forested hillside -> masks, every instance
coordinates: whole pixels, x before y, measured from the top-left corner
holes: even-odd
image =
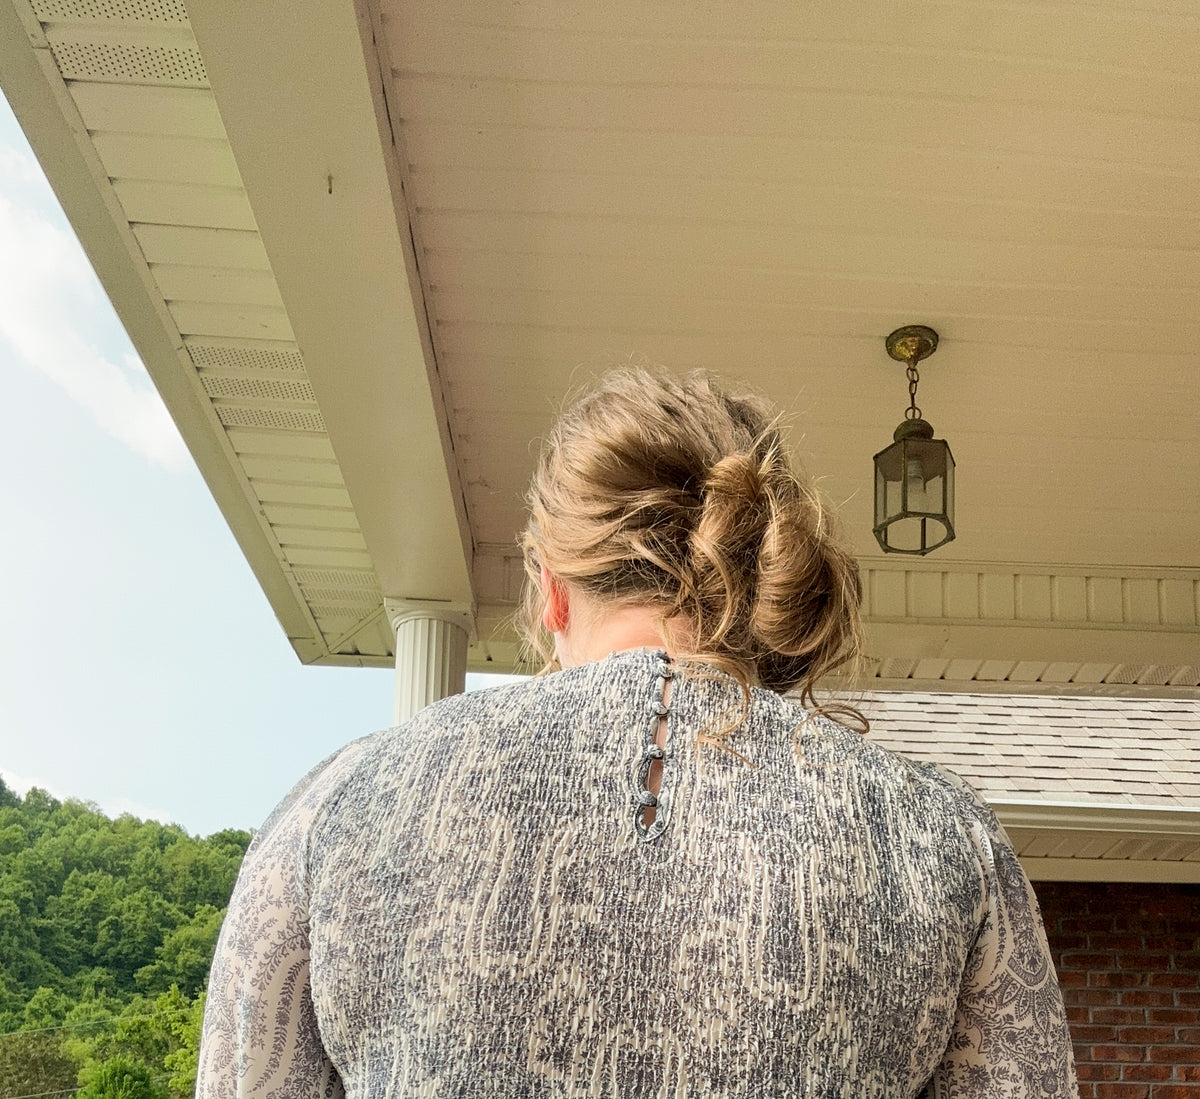
[[[125,816],[113,820],[80,801],[59,802],[36,788],[21,799],[0,781],[0,1099],[78,1095],[83,1099],[183,1099],[192,1094],[205,980],[222,916],[250,835],[244,831],[224,831],[200,840],[177,827]]]

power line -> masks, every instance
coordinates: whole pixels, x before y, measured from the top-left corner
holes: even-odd
[[[25,1028],[0,1034],[0,1041],[13,1037],[23,1035],[46,1033],[54,1031],[80,1029],[92,1026],[101,1026],[110,1025],[114,1027],[119,1023],[150,1020],[163,1015],[174,1016],[181,1015],[194,1009],[194,1004],[188,1007],[177,1007],[146,1014],[132,1015],[116,1015],[105,1018],[41,1028]]]
[[[7,1099],[46,1099],[50,1096],[66,1097],[77,1094],[86,1085],[78,1085],[73,1088],[67,1089],[59,1089],[38,1093],[33,1093],[20,1096],[5,1097]],[[152,1082],[159,1083],[167,1081],[172,1077],[165,1075],[152,1077]]]
[[[23,1096],[8,1097],[8,1099],[42,1099],[49,1096],[58,1096],[62,1097],[69,1096],[76,1094],[81,1088],[79,1085],[71,1089],[61,1089],[39,1093],[28,1094]]]
[[[61,1089],[21,1096],[9,1097],[9,1099],[43,1099],[48,1096],[68,1096],[76,1094],[81,1089],[80,1085],[70,1089]]]
[[[67,1029],[76,1029],[96,1025],[103,1025],[115,1022],[118,1017],[114,1016],[106,1019],[97,1019],[78,1023],[39,1028],[24,1028],[0,1034],[0,1040],[19,1035],[28,1034],[35,1034]],[[134,1018],[148,1018],[151,1016],[139,1016]]]

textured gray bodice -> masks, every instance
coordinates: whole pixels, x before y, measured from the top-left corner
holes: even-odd
[[[212,974],[198,1095],[352,1096],[609,1097],[793,1096],[909,1098],[919,1093],[980,1099],[1076,1095],[1062,1006],[1032,892],[992,813],[957,778],[899,757],[769,691],[755,691],[748,719],[718,748],[701,741],[736,718],[742,696],[731,680],[699,665],[670,665],[659,653],[634,651],[548,677],[443,701],[404,725],[355,742],[314,770],[279,807],[253,843],[234,894]],[[669,699],[665,747],[653,747],[664,695]],[[664,764],[658,797],[647,791],[650,760]]]

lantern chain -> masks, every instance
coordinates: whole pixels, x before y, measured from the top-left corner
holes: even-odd
[[[922,419],[922,411],[916,404],[917,389],[919,381],[919,373],[915,362],[910,362],[907,366],[908,387],[910,399],[910,405],[905,414],[907,419],[913,420]]]

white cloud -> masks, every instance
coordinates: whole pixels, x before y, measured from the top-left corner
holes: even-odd
[[[191,462],[176,428],[139,360],[133,354],[106,355],[95,343],[108,309],[82,248],[68,229],[54,223],[39,211],[36,190],[47,188],[32,157],[14,147],[0,144],[0,257],[0,335],[26,364],[42,372],[88,412],[102,430],[161,467],[173,470],[186,469]]]
[[[155,820],[165,824],[173,822],[171,815],[163,810],[149,807],[124,797],[116,797],[91,802],[96,805],[104,815],[114,818],[126,813],[143,820]],[[41,781],[22,776],[0,767],[0,776],[11,791],[23,798],[33,786],[44,790],[57,801],[67,801],[72,795],[66,794]]]
[[[127,813],[139,819],[146,820],[155,820],[164,824],[176,823],[170,814],[163,810],[147,806],[135,801],[123,797],[104,799],[98,803],[102,812],[107,816],[114,818]]]
[[[33,188],[46,185],[33,157],[11,146],[0,144],[0,177],[9,181],[10,188],[18,184]]]
[[[65,800],[64,795],[42,782],[19,775],[6,769],[0,768],[0,777],[9,788],[20,797],[24,797],[27,792],[35,786],[44,790],[58,800]]]

